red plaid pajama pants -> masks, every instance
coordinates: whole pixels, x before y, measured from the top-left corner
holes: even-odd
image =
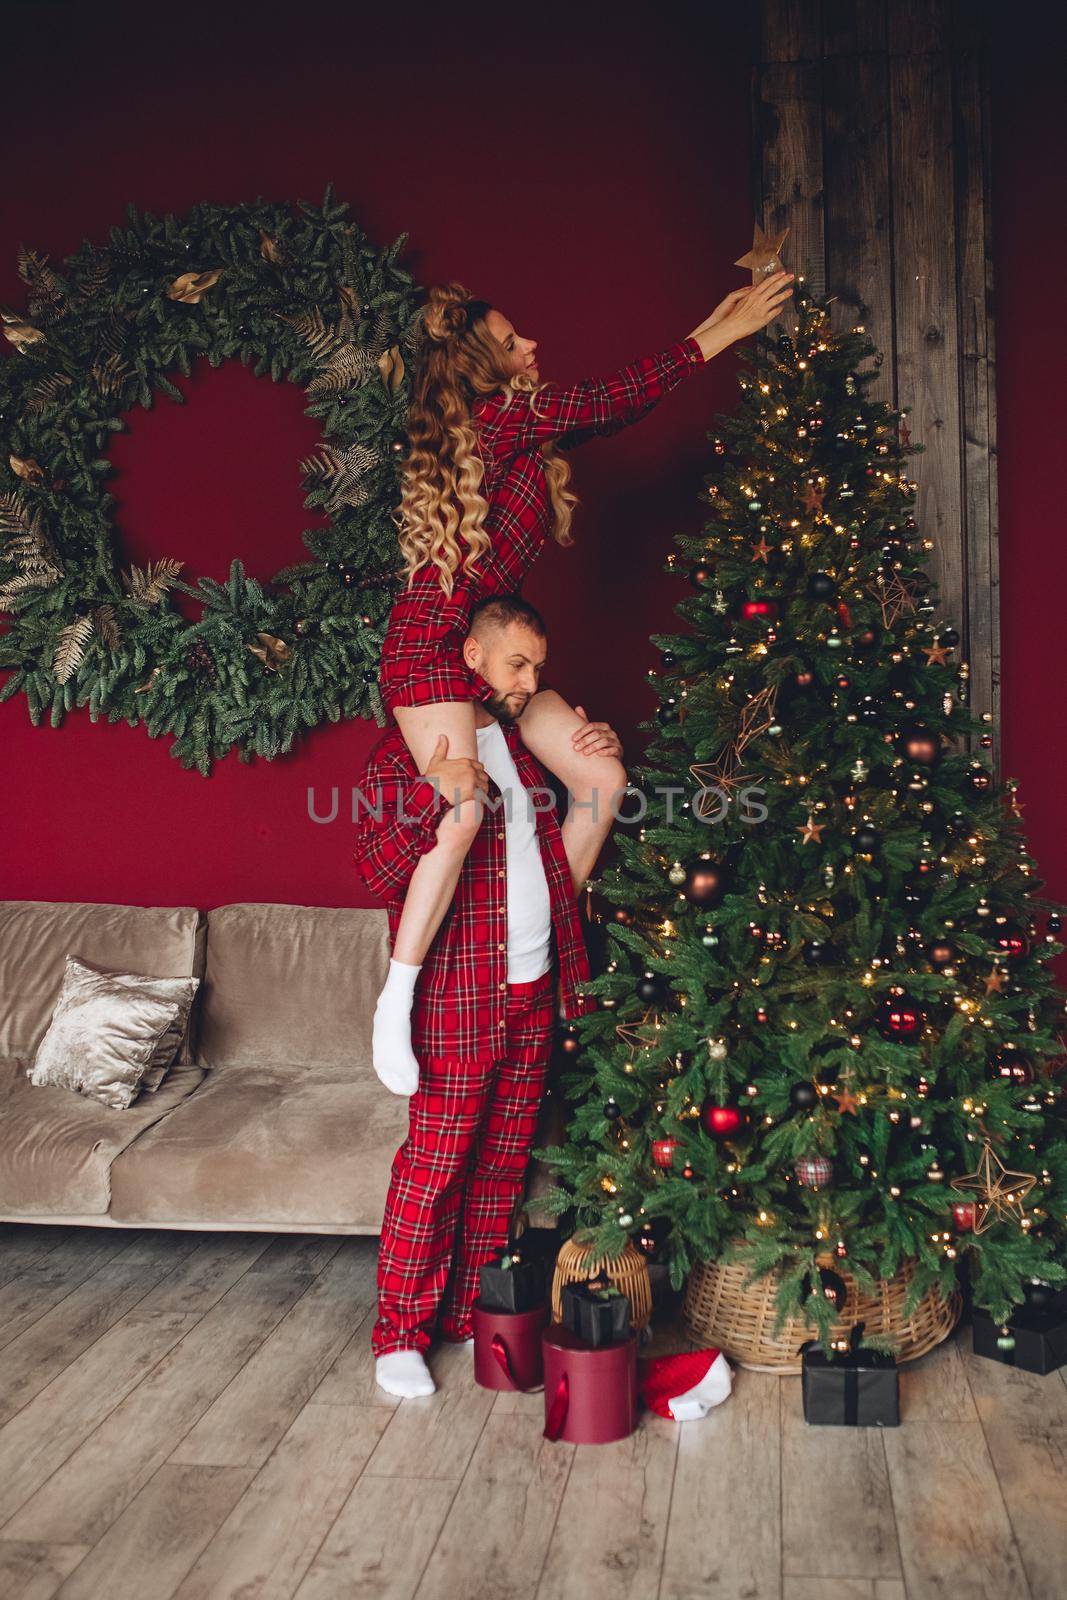
[[[461,1341],[472,1333],[471,1309],[478,1292],[478,1270],[507,1240],[510,1214],[523,1185],[550,1056],[555,1013],[555,989],[552,970],[534,981],[507,985],[505,1041],[499,1059],[490,1063],[465,1063],[428,1057],[420,1065],[420,1086],[409,1102],[409,1133],[394,1157],[380,1240],[378,1266],[378,1315],[370,1337],[374,1356],[405,1348],[428,1350],[438,1314],[443,1337]]]

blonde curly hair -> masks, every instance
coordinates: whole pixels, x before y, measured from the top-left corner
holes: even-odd
[[[423,347],[414,373],[408,423],[409,451],[401,475],[401,499],[396,519],[408,588],[420,567],[433,562],[445,595],[451,595],[460,563],[469,573],[490,546],[490,536],[483,524],[490,507],[482,492],[483,472],[470,407],[476,397],[505,389],[508,405],[521,390],[534,395],[541,389],[525,372],[509,373],[502,348],[485,323],[492,304],[474,297],[461,283],[450,281],[432,286],[422,313]],[[572,509],[579,499],[567,486],[571,476],[570,464],[549,440],[541,446],[553,515],[552,535],[562,546],[574,543],[570,533]]]

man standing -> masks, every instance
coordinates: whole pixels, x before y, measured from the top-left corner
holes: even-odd
[[[413,973],[412,1045],[420,1066],[418,1087],[409,1100],[409,1133],[394,1158],[379,1249],[378,1314],[371,1336],[379,1385],[403,1397],[432,1393],[435,1385],[424,1359],[439,1315],[441,1336],[456,1343],[470,1339],[479,1268],[506,1242],[510,1215],[523,1186],[551,1050],[556,1010],[555,954],[564,1017],[576,1018],[595,1003],[578,989],[590,973],[575,900],[588,868],[575,872],[579,830],[558,822],[543,770],[522,744],[518,719],[537,687],[546,652],[544,622],[535,609],[518,596],[494,595],[474,608],[463,654],[494,692],[475,706],[479,759],[449,758],[443,735],[424,775],[419,773],[398,728],[390,728],[374,748],[362,778],[356,861],[369,888],[385,902],[394,938],[407,883],[421,856],[447,835],[447,812],[460,800],[481,796],[484,816],[462,866],[453,902],[421,966]],[[583,753],[621,755],[621,743],[608,724],[585,722],[574,741]]]

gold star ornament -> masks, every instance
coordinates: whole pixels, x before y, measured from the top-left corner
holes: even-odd
[[[775,273],[786,270],[780,258],[781,248],[790,230],[788,227],[775,234],[766,234],[758,222],[754,227],[752,248],[748,253],[737,260],[734,265],[752,270],[753,287]]]
[[[1033,1174],[1009,1171],[986,1142],[976,1172],[961,1178],[952,1180],[951,1188],[959,1193],[973,1195],[975,1202],[974,1233],[981,1233],[997,1221],[1006,1221],[1013,1218],[1021,1224],[1025,1219],[1023,1201],[1038,1181]]]

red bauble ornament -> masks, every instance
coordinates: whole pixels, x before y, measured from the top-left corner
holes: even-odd
[[[974,1231],[976,1216],[976,1204],[972,1201],[953,1202],[952,1211],[954,1225],[957,1231],[961,1233]]]
[[[1009,960],[1021,960],[1029,953],[1030,943],[1028,936],[1017,924],[1005,923],[995,928],[993,936],[993,946],[1001,955]]]
[[[881,1003],[876,1014],[876,1024],[883,1037],[892,1041],[908,1041],[918,1036],[925,1022],[925,1016],[918,1002],[904,990],[888,995]]]
[[[737,1134],[744,1124],[744,1115],[738,1107],[718,1104],[708,1098],[701,1108],[701,1122],[705,1129],[713,1138],[721,1140],[728,1139]]]
[[[678,1140],[671,1138],[666,1138],[652,1141],[652,1157],[655,1164],[663,1169],[673,1167],[674,1153],[678,1145]]]
[[[773,621],[777,619],[779,612],[779,607],[777,602],[771,599],[750,599],[741,603],[740,613],[742,620],[760,620]]]
[[[1033,1064],[1023,1051],[1014,1047],[1006,1047],[999,1052],[995,1064],[998,1075],[1002,1078],[1024,1086],[1033,1083],[1035,1075]]]

